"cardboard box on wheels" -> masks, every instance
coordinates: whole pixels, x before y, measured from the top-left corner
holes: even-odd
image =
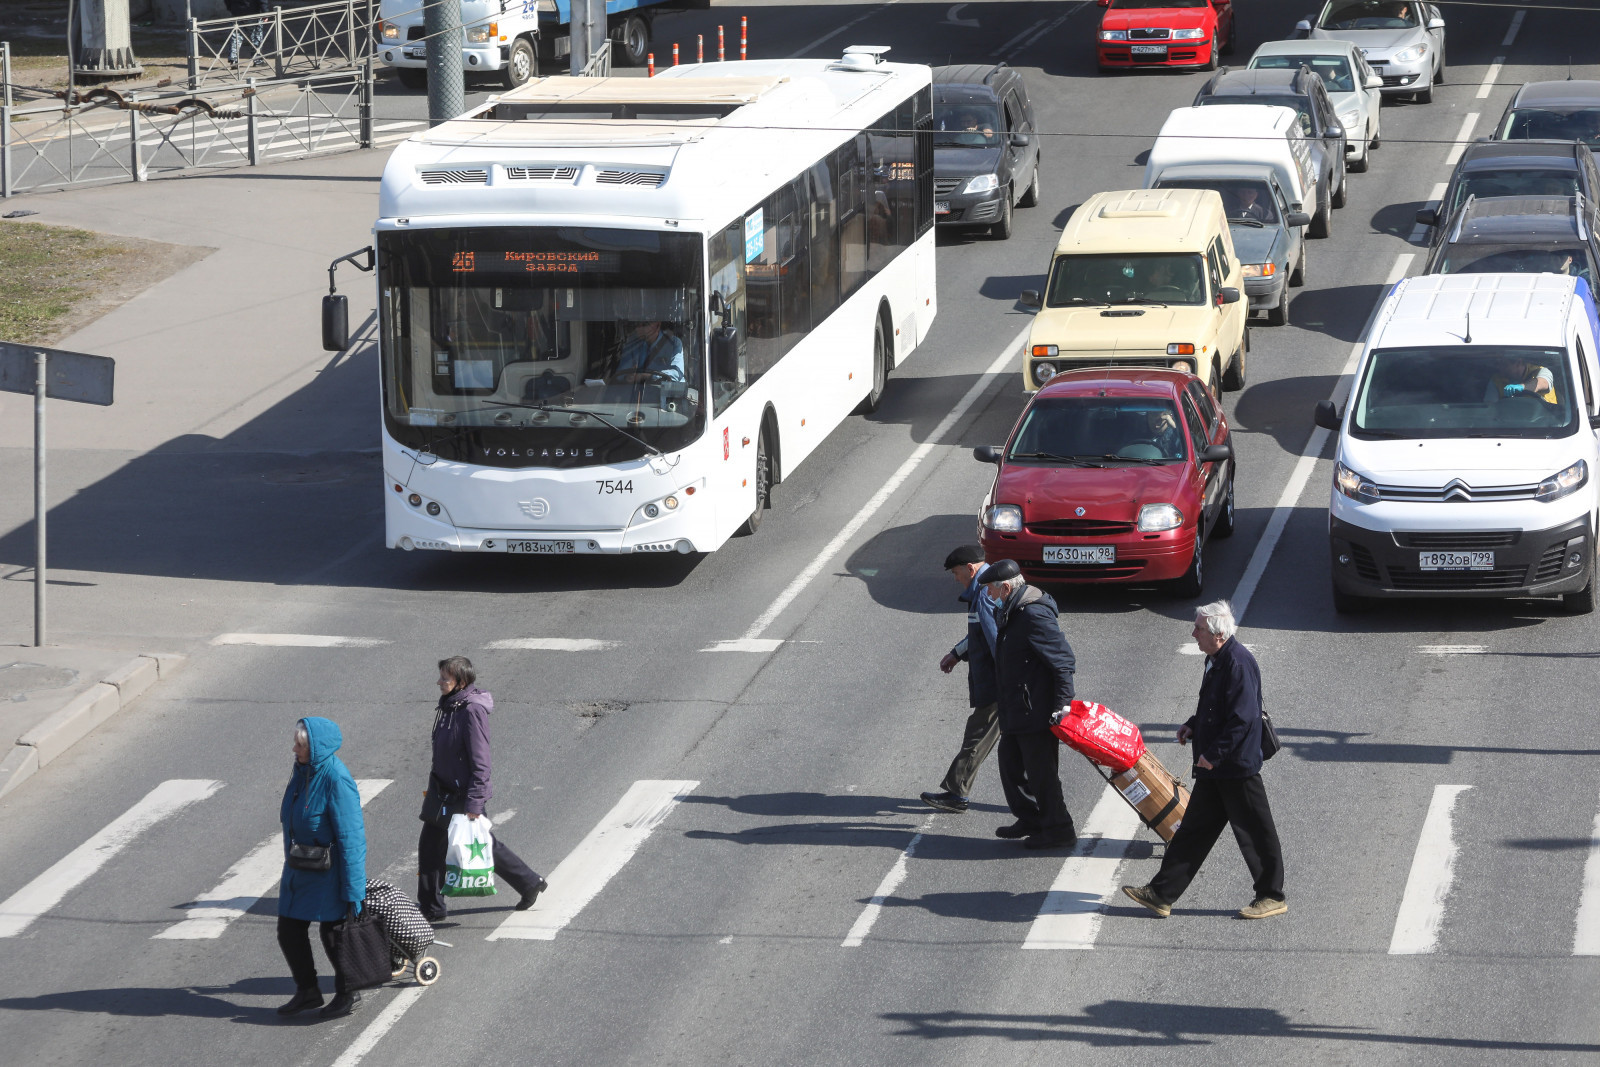
[[[1138,813],[1144,823],[1165,841],[1171,840],[1185,813],[1189,792],[1178,778],[1170,773],[1152,753],[1145,751],[1131,768],[1110,778],[1111,784]]]
[[[1139,727],[1102,704],[1074,699],[1052,730],[1064,744],[1085,756],[1139,814],[1143,822],[1166,841],[1170,841],[1183,817],[1190,792],[1145,747]]]

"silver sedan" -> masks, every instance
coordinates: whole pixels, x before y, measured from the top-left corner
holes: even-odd
[[[1372,69],[1383,79],[1382,92],[1387,95],[1411,95],[1419,104],[1432,102],[1434,84],[1442,81],[1445,64],[1445,23],[1437,5],[1406,0],[1328,0],[1314,23],[1303,19],[1296,28],[1305,38],[1349,41],[1361,50]]]

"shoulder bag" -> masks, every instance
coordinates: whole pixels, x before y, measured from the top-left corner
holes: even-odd
[[[419,818],[423,822],[442,829],[448,827],[452,815],[460,813],[460,803],[458,798],[445,789],[440,780],[430,773],[428,788],[425,792]]]

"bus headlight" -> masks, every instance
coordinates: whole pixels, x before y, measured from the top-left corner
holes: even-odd
[[[1020,532],[1022,528],[1022,513],[1020,507],[1013,505],[998,505],[986,509],[982,516],[982,524],[988,529],[1003,533],[1013,533]]]
[[[999,188],[999,180],[995,173],[974,176],[968,181],[962,190],[963,194],[975,195],[993,192]]]
[[[1140,510],[1137,522],[1137,528],[1141,533],[1160,532],[1175,529],[1182,525],[1183,516],[1180,510],[1170,503],[1146,504]]]

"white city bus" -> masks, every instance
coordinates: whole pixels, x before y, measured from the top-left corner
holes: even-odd
[[[774,486],[855,409],[875,409],[887,376],[924,338],[935,313],[930,70],[885,62],[882,48],[856,48],[839,60],[758,61],[674,67],[657,78],[538,79],[398,146],[384,172],[376,232],[382,372],[387,545],[395,548],[547,554],[713,551],[735,532],[758,528]]]

